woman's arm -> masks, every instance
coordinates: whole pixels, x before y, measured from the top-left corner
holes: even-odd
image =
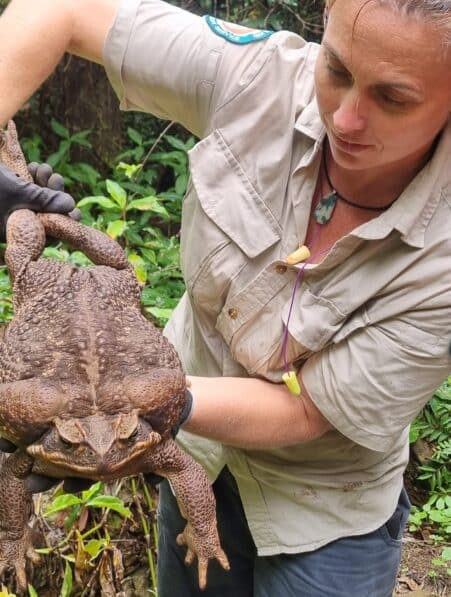
[[[333,428],[316,407],[303,388],[301,397],[292,396],[284,384],[275,384],[258,379],[190,377],[191,389],[194,399],[191,417],[183,427],[188,431],[206,437],[218,440],[226,444],[247,449],[255,449],[287,446],[316,439]]]
[[[6,123],[51,73],[63,55],[67,51],[101,63],[103,47],[107,33],[114,20],[119,0],[32,0],[12,0],[0,19],[0,126]]]

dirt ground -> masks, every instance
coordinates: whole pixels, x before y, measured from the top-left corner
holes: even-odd
[[[403,595],[410,597],[451,597],[451,576],[446,574],[446,569],[435,565],[433,560],[439,558],[444,545],[438,546],[433,544],[429,537],[429,532],[425,529],[422,536],[415,536],[407,531],[403,538],[403,555],[394,596]],[[427,501],[428,491],[420,485],[416,479],[418,473],[417,469],[418,465],[415,458],[411,458],[410,462],[406,470],[404,477],[405,486],[412,504],[419,506]]]
[[[439,557],[442,547],[435,546],[426,541],[413,537],[410,533],[406,533],[403,539],[403,554],[396,588],[394,596],[403,595],[410,597],[451,597],[451,576],[446,575],[446,569],[442,569],[433,564],[433,560]]]

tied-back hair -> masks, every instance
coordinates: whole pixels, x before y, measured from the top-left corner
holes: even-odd
[[[450,49],[451,45],[451,0],[367,0],[364,4],[370,4],[374,2],[384,6],[388,6],[402,15],[408,17],[418,18],[436,25],[444,34],[444,42],[446,49]],[[324,19],[324,24],[327,24],[328,13],[336,0],[326,0],[325,4]]]

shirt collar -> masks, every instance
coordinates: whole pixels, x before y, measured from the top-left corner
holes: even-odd
[[[451,185],[451,118],[443,131],[432,158],[410,183],[393,205],[379,216],[360,226],[355,235],[368,240],[386,238],[394,229],[400,233],[402,241],[413,247],[420,248],[424,247],[425,230],[446,188]],[[298,165],[299,168],[308,167],[319,154],[325,134],[325,128],[320,118],[316,99],[313,99],[301,112],[294,125],[295,130],[311,139],[313,142],[310,148],[305,152]]]
[[[358,236],[369,239],[386,237],[393,230],[397,230],[406,244],[416,248],[423,248],[425,244],[425,231],[440,201],[450,187],[451,181],[451,119],[444,130],[431,159],[410,183],[392,206],[376,218],[359,228]]]

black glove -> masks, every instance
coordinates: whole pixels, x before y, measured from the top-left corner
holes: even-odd
[[[0,164],[0,241],[5,241],[6,226],[7,218],[12,211],[19,209],[28,209],[38,212],[52,212],[65,214],[74,210],[75,204],[74,199],[68,194],[61,190],[42,187],[37,184],[25,181],[17,176],[6,167]],[[50,173],[46,182],[59,185],[61,177]],[[43,165],[36,169],[36,177],[40,176],[38,171]]]
[[[45,187],[55,191],[65,192],[65,184],[64,179],[59,173],[54,173],[52,167],[46,163],[39,164],[36,162],[32,162],[28,164],[28,169],[35,183],[41,187]],[[82,215],[80,210],[76,208],[66,214],[73,219],[79,221]]]
[[[183,425],[190,417],[192,412],[193,404],[193,395],[189,389],[185,389],[185,403],[182,410],[179,420],[176,425],[172,427],[171,432],[172,437],[175,438],[180,429]]]

